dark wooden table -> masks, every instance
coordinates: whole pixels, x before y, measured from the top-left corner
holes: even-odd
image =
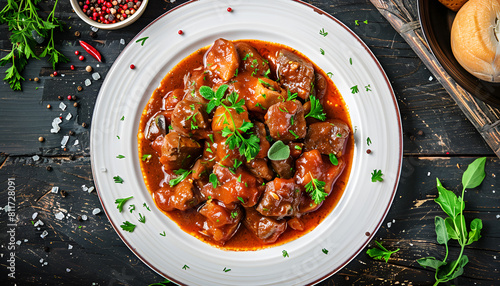
[[[82,185],[93,186],[90,163],[89,138],[93,108],[102,80],[96,81],[79,93],[75,88],[91,76],[83,69],[90,64],[103,78],[124,46],[119,44],[122,38],[127,44],[140,30],[161,14],[186,1],[155,1],[150,2],[142,18],[129,27],[114,31],[98,30],[96,39],[89,36],[90,28],[73,13],[69,1],[59,1],[56,16],[66,22],[66,29],[56,35],[56,46],[72,60],[68,63],[59,65],[57,71],[65,76],[51,77],[52,69],[45,60],[31,60],[23,73],[26,79],[40,78],[39,82],[25,80],[22,92],[13,92],[5,82],[0,85],[0,207],[7,205],[10,183],[15,190],[15,227],[10,226],[7,212],[0,210],[0,285],[146,285],[164,280],[143,263],[128,249],[115,232],[104,214],[92,215],[93,208],[101,208],[97,194],[82,191]],[[434,178],[438,177],[446,187],[456,191],[461,189],[461,177],[466,166],[476,158],[486,156],[486,178],[481,186],[466,193],[466,219],[481,218],[484,225],[481,239],[464,250],[470,261],[463,275],[454,281],[454,285],[500,285],[500,213],[499,188],[500,164],[497,158],[438,82],[433,79],[419,58],[367,0],[314,0],[309,2],[338,18],[362,38],[378,58],[390,79],[396,94],[403,122],[404,138],[404,157],[402,174],[395,200],[387,217],[375,237],[390,249],[401,248],[388,263],[369,258],[364,251],[338,273],[319,285],[431,285],[434,281],[434,272],[419,266],[415,259],[425,256],[444,257],[444,248],[436,243],[434,228],[434,216],[445,216],[433,199],[438,195]],[[79,62],[73,54],[77,42],[74,31],[79,31],[82,39],[95,45],[105,57],[105,63],[99,64],[88,56],[86,62]],[[61,124],[61,131],[57,134],[50,134],[52,120],[60,114],[58,96],[62,96],[74,118]],[[0,25],[0,56],[4,57],[11,48],[6,25]],[[11,252],[8,246],[15,246],[15,279],[8,278],[8,258]],[[60,142],[71,131],[71,141],[78,138],[79,144],[68,146],[67,150],[61,149]],[[61,210],[70,214],[69,219],[57,220],[54,215]],[[78,108],[65,98],[69,95],[77,95]],[[451,256],[457,255],[458,245],[451,243]],[[40,6],[44,12],[53,1],[43,1]],[[11,228],[15,233],[15,245],[9,244]],[[53,186],[59,187],[59,194],[50,193]],[[87,214],[88,220],[80,221],[76,218]],[[0,67],[2,78],[7,67]],[[77,67],[75,71],[69,70],[72,63]],[[44,225],[33,226],[39,219]],[[42,143],[37,139],[41,136],[46,139]],[[48,236],[41,237],[45,230]]]

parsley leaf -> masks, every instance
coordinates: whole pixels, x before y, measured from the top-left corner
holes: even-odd
[[[135,229],[136,225],[129,222],[130,221],[126,221],[121,225],[120,226],[124,231],[133,232]]]
[[[116,158],[121,159],[125,158],[125,156],[123,155],[117,155]]]
[[[150,154],[144,154],[141,158],[142,161],[149,161],[152,157],[152,155]]]
[[[117,207],[120,213],[121,212],[122,212],[124,204],[129,200],[133,198],[133,196],[130,196],[130,197],[118,199],[115,200],[116,205],[117,203]]]
[[[378,260],[383,260],[387,263],[392,254],[397,252],[401,249],[398,248],[397,250],[391,251],[388,250],[384,247],[377,241],[375,241],[377,247],[372,248],[367,250],[366,253],[372,258]]]
[[[124,182],[122,178],[119,176],[114,176],[113,178],[115,183],[119,183],[122,184]]]
[[[284,258],[289,257],[289,255],[287,251],[286,250],[282,250],[282,254]]]
[[[319,204],[325,199],[328,194],[325,192],[325,188],[326,183],[315,178],[314,178],[311,173],[311,181],[305,185],[306,191],[308,193],[309,193],[312,199],[315,203],[315,204]]]
[[[371,139],[369,138],[371,137],[367,137],[366,142],[367,142],[367,146],[370,146],[372,143]]]
[[[211,182],[213,186],[213,188],[217,188],[218,183],[218,179],[216,174],[212,173],[209,176],[209,182]]]
[[[381,170],[379,170],[375,169],[371,174],[372,178],[371,176],[371,181],[374,182],[382,182],[383,180],[382,175],[383,177],[383,174]]]
[[[192,171],[193,170],[188,170],[180,169],[175,171],[175,174],[180,175],[174,179],[171,179],[169,182],[170,187],[172,187],[178,184],[186,178]]]
[[[325,31],[323,27],[319,32],[319,34],[323,36],[324,37],[326,37],[328,34],[329,33]]]
[[[147,222],[146,221],[145,215],[144,217],[140,212],[139,215],[139,220],[138,218],[139,222],[143,223]]]
[[[309,116],[317,119],[322,121],[326,120],[326,115],[323,110],[323,108],[321,104],[317,98],[313,95],[309,96],[311,104],[311,109],[309,113],[305,116],[305,118],[309,117]]]

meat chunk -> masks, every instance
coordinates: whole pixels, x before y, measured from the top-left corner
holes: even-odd
[[[274,104],[283,101],[287,98],[287,91],[281,88],[278,83],[268,78],[262,77],[258,78],[242,74],[237,77],[237,80],[234,84],[234,90],[245,99],[245,104],[248,109],[249,110],[256,113],[266,113],[267,109]]]
[[[300,200],[300,188],[294,181],[294,179],[287,179],[275,178],[274,180],[266,184],[266,188],[259,203],[255,209],[264,216],[273,216],[277,217],[292,216],[298,213],[298,207]]]
[[[153,193],[153,197],[155,202],[158,207],[164,211],[171,211],[175,209],[182,210],[186,210],[195,206],[199,203],[199,195],[197,195],[198,191],[192,180],[186,179],[177,184],[174,188],[169,186],[163,187]]]
[[[235,44],[238,53],[241,60],[240,67],[241,72],[251,72],[251,76],[263,76],[270,72],[269,66],[266,60],[259,54],[257,50],[247,43],[240,42]]]
[[[346,164],[343,158],[338,158],[338,164],[334,165],[330,163],[329,159],[322,157],[321,153],[317,150],[311,150],[313,151],[304,152],[300,158],[296,162],[295,182],[305,190],[305,186],[314,178],[325,183],[324,190],[327,194],[330,194],[338,178],[342,173],[346,165]],[[299,207],[301,213],[314,211],[323,203],[317,204],[313,201],[308,193],[303,192],[302,196],[303,198]]]
[[[199,233],[212,237],[216,242],[224,243],[230,239],[236,232],[239,227],[241,219],[243,216],[242,208],[238,206],[232,209],[230,209],[220,201],[210,200],[200,209],[199,213],[206,218],[206,223],[203,224],[202,229]]]
[[[265,243],[274,243],[282,233],[286,230],[287,224],[285,220],[277,220],[273,218],[264,216],[252,208],[245,208],[246,215],[243,222],[247,229],[248,229],[260,240]]]
[[[269,129],[270,135],[273,139],[287,142],[304,138],[307,132],[306,123],[304,116],[304,111],[301,103],[297,100],[281,102],[279,102],[270,107],[265,116],[265,123]]]
[[[270,147],[270,144],[266,137],[266,129],[264,123],[262,123],[258,121],[254,121],[253,123],[254,125],[251,130],[252,133],[256,134],[260,141],[259,143],[260,149],[259,153],[257,154],[256,158],[265,158],[267,155],[268,151]]]
[[[284,49],[279,51],[278,58],[278,70],[277,70],[280,81],[291,93],[297,93],[300,98],[307,99],[311,93],[311,88],[314,78],[314,68],[312,63],[289,51]]]
[[[249,162],[245,162],[245,165],[249,171],[251,173],[255,176],[259,178],[261,178],[267,181],[273,180],[272,179],[274,174],[273,173],[269,167],[267,163],[267,159],[263,158],[257,158],[255,159],[254,159]]]
[[[226,125],[232,132],[236,128],[240,128],[244,122],[250,122],[246,109],[244,112],[238,113],[234,108],[230,108],[229,111],[220,105],[215,111],[212,122],[212,128],[213,132],[219,131],[223,130]]]
[[[215,41],[214,44],[210,47],[205,56],[205,68],[209,70],[219,76],[222,80],[227,81],[232,78],[235,74],[239,66],[239,59],[237,51],[233,43],[227,40],[220,38]]]
[[[217,176],[218,185],[214,189],[213,184],[206,184],[201,191],[205,197],[210,197],[214,199],[222,201],[226,205],[233,203],[240,203],[245,207],[250,207],[256,205],[263,191],[259,188],[259,184],[256,178],[242,168],[239,168],[235,171],[230,170],[228,167],[224,167],[219,164],[216,164],[213,169],[213,173]]]
[[[293,168],[294,164],[294,160],[292,156],[289,156],[287,159],[283,160],[271,160],[271,165],[274,170],[279,176],[281,178],[288,179],[292,178],[294,174],[294,170]]]
[[[171,132],[165,136],[164,135],[163,143],[161,147],[161,154],[160,161],[167,170],[185,168],[189,167],[196,158],[201,154],[202,150],[201,145],[196,141],[190,138],[184,137],[176,132]]]
[[[293,217],[295,218],[290,219],[287,221],[287,225],[291,228],[295,230],[302,231],[305,229],[304,223],[297,217]]]
[[[315,73],[315,80],[314,89],[314,93],[317,99],[322,103],[327,91],[328,84],[327,80],[323,75],[319,73]]]
[[[317,150],[322,154],[328,155],[332,153],[339,157],[340,157],[345,153],[345,149],[349,138],[350,130],[349,126],[343,121],[336,119],[333,119],[322,122],[314,123],[310,125],[304,142],[306,151]]]
[[[199,139],[206,137],[207,128],[210,126],[208,121],[208,117],[205,106],[199,102],[195,102],[186,100],[181,100],[176,106],[173,112],[172,116],[171,123],[173,130],[182,135]]]

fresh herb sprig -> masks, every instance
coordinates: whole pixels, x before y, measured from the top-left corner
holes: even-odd
[[[4,80],[8,82],[12,90],[21,90],[21,83],[25,79],[20,75],[30,58],[38,59],[42,57],[49,56],[48,60],[55,70],[55,65],[60,62],[68,62],[68,58],[55,49],[53,35],[56,28],[62,29],[62,24],[54,15],[58,0],[55,1],[52,10],[44,21],[40,16],[36,6],[41,0],[26,0],[22,1],[8,0],[6,5],[0,12],[0,24],[6,23],[12,33],[10,37],[12,48],[10,52],[0,60],[0,65],[4,66],[11,63],[11,67],[6,70],[6,75]],[[50,38],[40,56],[36,56],[35,49],[36,44],[42,44],[46,38]]]
[[[399,248],[393,251],[390,251],[385,248],[382,244],[377,241],[375,241],[377,247],[372,248],[367,250],[366,253],[372,258],[378,260],[383,260],[387,263],[390,258],[392,254],[397,252],[400,250]]]
[[[421,266],[435,269],[435,281],[434,285],[452,280],[463,274],[465,265],[469,262],[467,255],[463,255],[465,246],[469,245],[476,241],[481,237],[480,232],[482,228],[482,220],[477,218],[471,221],[470,226],[470,231],[468,232],[463,212],[465,208],[464,197],[465,190],[477,187],[481,184],[485,177],[485,172],[484,170],[486,158],[482,157],[477,159],[468,166],[467,170],[463,173],[462,180],[463,187],[461,196],[457,197],[453,192],[444,188],[438,178],[436,178],[439,196],[435,201],[449,217],[444,218],[437,216],[435,218],[435,229],[437,236],[437,243],[444,244],[446,252],[445,256],[443,260],[439,260],[434,257],[426,257],[416,260]],[[451,238],[457,240],[461,248],[457,259],[453,261],[447,261],[449,253],[448,242]]]
[[[222,131],[222,135],[227,138],[226,143],[229,147],[231,149],[239,148],[240,154],[246,157],[247,161],[253,160],[260,150],[260,140],[256,135],[251,133],[250,130],[253,126],[253,123],[244,121],[241,126],[237,128],[233,117],[231,111],[232,108],[239,114],[240,114],[246,111],[243,107],[245,103],[244,99],[238,100],[238,95],[235,91],[229,94],[225,100],[224,97],[229,85],[223,84],[214,92],[210,87],[206,86],[200,87],[199,91],[202,96],[210,102],[207,105],[207,113],[209,113],[216,107],[221,106],[226,110],[220,118],[225,120],[223,122],[229,124],[229,120],[230,120],[234,128],[230,128],[226,125]]]
[[[321,104],[317,98],[313,95],[310,95],[309,100],[310,98],[311,105],[311,109],[309,113],[305,116],[305,118],[309,117],[309,116],[317,119],[322,121],[326,120],[326,115],[323,110],[323,108]]]
[[[311,181],[305,185],[306,192],[309,193],[311,197],[317,205],[321,203],[326,198],[327,194],[325,191],[325,187],[326,183],[315,178],[310,173],[311,177]]]
[[[192,170],[179,169],[173,172],[178,175],[180,175],[174,179],[171,179],[169,182],[170,187],[172,187],[178,184],[186,178],[192,171]]]
[[[115,200],[116,205],[117,203],[117,209],[120,211],[118,212],[122,212],[124,204],[129,200],[133,198],[133,196],[130,196],[130,197],[118,199]]]

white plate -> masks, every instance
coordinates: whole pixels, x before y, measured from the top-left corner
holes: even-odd
[[[119,56],[110,70],[101,88],[94,111],[91,135],[91,156],[93,173],[101,202],[111,223],[126,245],[147,265],[162,275],[180,284],[195,285],[301,285],[317,283],[341,269],[365,247],[381,224],[395,195],[401,169],[402,151],[402,136],[401,121],[395,97],[388,79],[375,57],[361,40],[341,22],[312,6],[298,1],[276,0],[230,1],[231,12],[227,12],[228,5],[216,0],[191,1],[168,12],[153,22],[135,37]],[[184,232],[157,209],[143,182],[139,162],[136,137],[141,113],[152,93],[166,73],[182,59],[201,47],[209,45],[218,37],[229,39],[256,39],[280,43],[299,50],[326,72],[333,72],[332,78],[348,105],[355,134],[355,148],[351,175],[343,196],[334,210],[315,230],[292,242],[264,250],[245,252],[223,251],[204,243]],[[371,183],[371,173],[375,168],[383,171],[384,182]],[[134,195],[120,214],[114,200]],[[128,220],[138,225],[133,233],[123,231],[119,225]],[[146,216],[146,224],[138,223],[138,212]],[[135,204],[136,210],[133,214],[126,210],[129,204]],[[113,176],[123,177],[123,184],[114,183]],[[143,46],[135,40],[149,36]],[[357,84],[359,92],[352,95],[351,88]],[[329,33],[326,37],[319,34],[321,29]],[[287,250],[289,257],[283,258],[282,250]],[[143,207],[143,202],[152,208],[150,212]],[[367,136],[374,143],[367,147]],[[372,154],[366,154],[366,148],[373,150]],[[116,155],[124,155],[125,159],[117,159]],[[323,247],[328,250],[328,255],[322,252]],[[128,67],[132,64],[137,67],[133,70]],[[364,89],[368,84],[371,91]],[[223,268],[232,270],[224,273]]]

